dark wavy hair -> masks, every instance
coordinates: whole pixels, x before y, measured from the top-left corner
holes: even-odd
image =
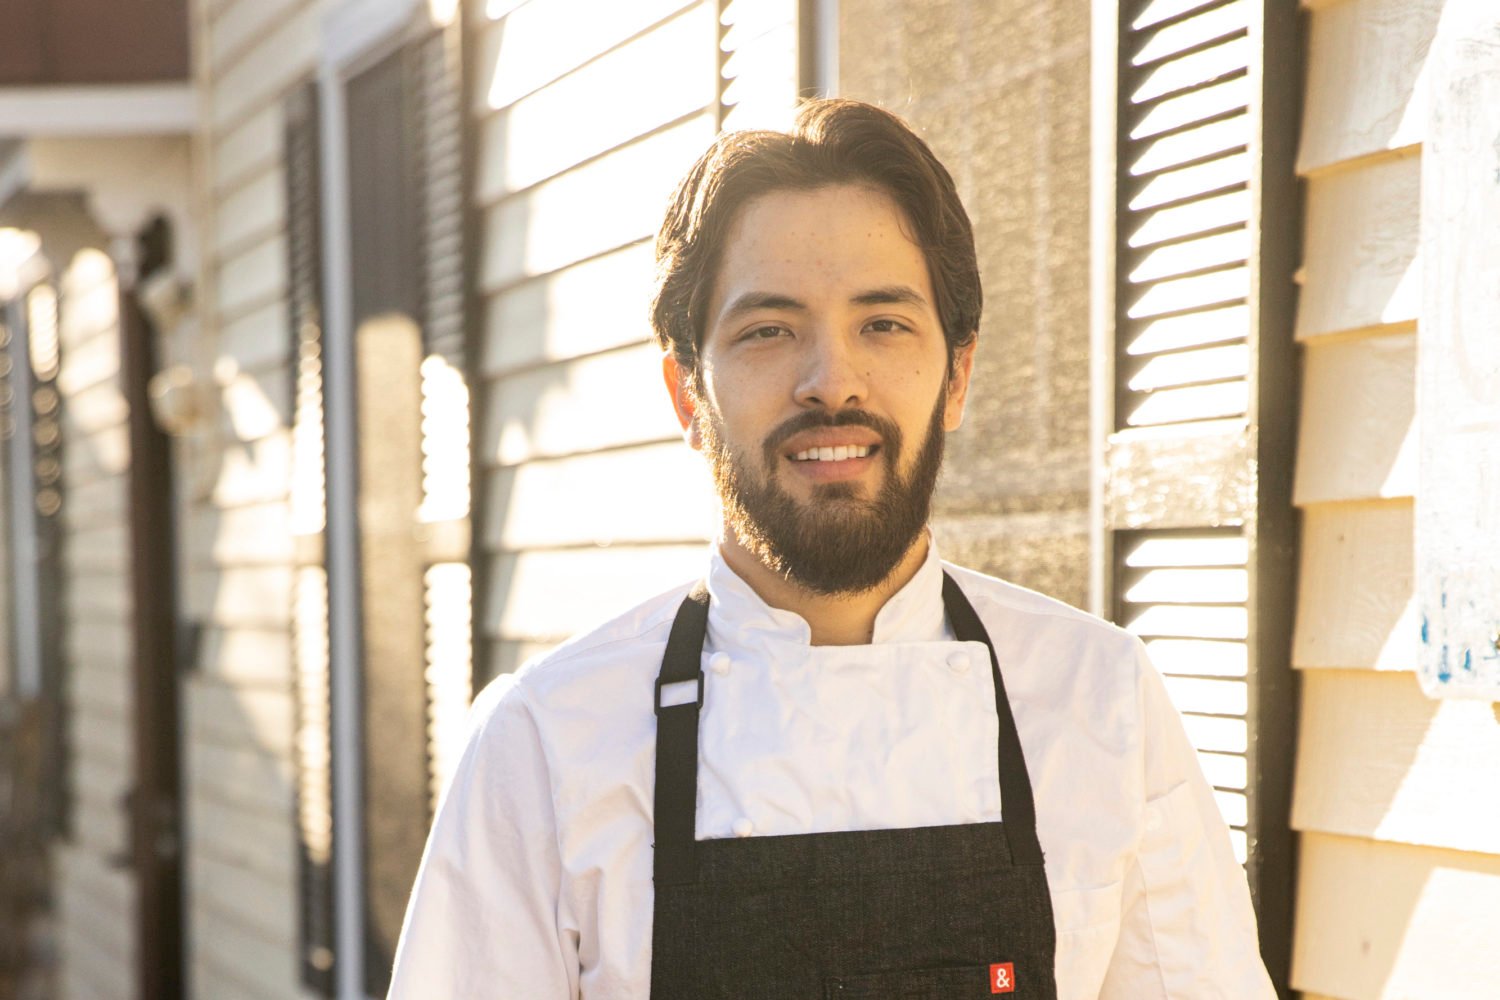
[[[924,253],[947,345],[950,372],[956,350],[975,340],[982,307],[982,292],[971,223],[959,199],[952,177],[926,144],[900,117],[872,105],[845,99],[812,100],[801,106],[791,133],[755,130],[724,133],[701,155],[676,188],[655,243],[656,283],[650,312],[655,339],[686,370],[695,373],[710,300],[728,233],[740,209],[755,197],[777,190],[806,190],[833,184],[864,183],[888,193],[903,210],[908,234]]]

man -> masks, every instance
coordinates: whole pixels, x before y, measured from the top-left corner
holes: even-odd
[[[736,133],[719,138],[681,182],[657,240],[658,286],[652,313],[668,390],[690,445],[704,453],[723,503],[723,529],[700,586],[683,586],[565,644],[478,699],[469,745],[432,829],[397,956],[391,997],[652,1000],[963,997],[1266,998],[1274,995],[1261,963],[1246,882],[1180,721],[1136,639],[1094,618],[1023,589],[940,562],[926,525],[945,434],[961,424],[982,304],[972,233],[948,172],[897,117],[854,101],[806,104],[792,133]]]

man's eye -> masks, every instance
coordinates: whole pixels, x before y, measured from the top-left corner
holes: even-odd
[[[911,328],[898,321],[891,319],[880,319],[869,322],[866,326],[866,329],[879,333],[909,331]]]
[[[743,335],[742,340],[771,340],[790,335],[790,331],[786,327],[777,325],[766,325],[749,330]]]

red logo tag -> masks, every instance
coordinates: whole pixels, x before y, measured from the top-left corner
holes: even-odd
[[[992,994],[1014,993],[1015,989],[1015,977],[1013,963],[999,963],[990,965],[990,982]]]

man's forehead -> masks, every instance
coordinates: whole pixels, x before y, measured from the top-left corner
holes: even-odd
[[[805,239],[847,234],[851,231],[864,230],[875,241],[892,240],[919,249],[910,234],[910,226],[901,207],[890,194],[881,189],[866,184],[836,184],[807,189],[777,189],[755,196],[739,208],[726,234],[726,253],[768,237],[779,240],[794,234]]]
[[[897,203],[883,191],[862,185],[840,185],[808,190],[774,191],[758,196],[742,208],[728,231],[715,286],[715,314],[749,296],[782,297],[806,304],[810,298],[825,299],[830,296],[850,301],[931,301],[926,257],[908,234],[908,225]],[[890,294],[902,288],[913,294]]]

